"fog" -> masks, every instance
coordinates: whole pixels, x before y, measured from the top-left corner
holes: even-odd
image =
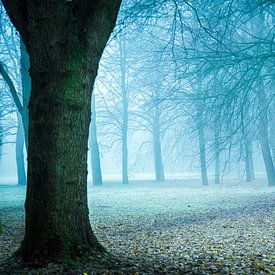
[[[88,166],[88,179],[93,182],[92,163],[96,174],[102,174],[103,180],[114,180],[126,183],[130,180],[144,179],[162,181],[166,179],[200,179],[204,185],[214,182],[215,174],[217,183],[228,178],[250,182],[256,178],[268,180],[265,175],[268,169],[270,175],[269,184],[273,184],[274,164],[270,164],[274,155],[274,77],[269,58],[255,62],[252,57],[255,51],[260,56],[269,50],[258,46],[258,42],[265,38],[266,43],[273,43],[270,34],[272,27],[272,18],[268,13],[247,18],[245,26],[247,32],[246,36],[237,37],[233,34],[225,40],[228,44],[232,39],[232,48],[236,53],[229,58],[223,51],[225,46],[219,37],[213,38],[199,28],[196,18],[189,14],[185,14],[187,25],[182,33],[172,28],[184,27],[172,13],[168,15],[135,22],[128,22],[128,26],[118,24],[103,53],[93,91],[92,115],[89,139]],[[16,106],[13,102],[14,98],[5,79],[1,77],[2,113],[1,123],[2,134],[0,182],[17,184],[16,149],[19,158],[24,153],[25,171],[27,166],[26,151],[21,141],[23,137],[21,132],[17,133],[17,123]],[[19,98],[24,103],[22,85],[26,85],[20,76],[20,48],[19,37],[2,10],[1,57],[3,67],[9,74]],[[251,44],[252,49],[242,49],[244,38]],[[260,20],[265,20],[266,27],[265,31],[256,23]],[[17,159],[18,173],[22,173],[22,160]],[[95,178],[95,185],[101,184],[101,179]],[[192,32],[197,32],[198,40],[192,37]],[[220,54],[213,56],[216,50]],[[244,57],[242,51],[247,51]]]
[[[274,65],[275,9],[272,1],[173,0],[53,1],[27,1],[15,0],[14,6],[5,0],[0,2],[0,274],[15,274],[23,270],[31,274],[158,274],[274,274],[274,248],[275,116],[275,74]]]
[[[182,156],[182,160],[175,158],[172,162],[169,155],[163,159],[165,170],[165,176],[167,180],[184,180],[193,179],[200,180],[199,155],[190,150],[189,155]],[[136,153],[140,140],[144,135],[141,134],[136,140],[132,137],[129,153],[129,180],[155,180],[154,162],[153,155],[149,148],[144,152],[145,156],[141,156],[142,162],[136,163]],[[121,163],[120,148],[115,147],[101,154],[101,164],[103,181],[115,181],[117,182],[122,180],[121,171],[122,173]],[[0,170],[0,180],[1,184],[17,184],[18,180],[17,176],[16,163],[15,144],[4,144],[2,152]],[[223,173],[223,181],[235,179],[236,180],[236,184],[245,180],[245,164],[237,161],[231,165],[231,169],[226,169]],[[266,177],[264,163],[259,148],[257,148],[259,152],[255,152],[255,174],[257,179],[266,181]],[[215,171],[213,163],[208,166],[209,174],[210,184],[214,184],[214,175]],[[89,184],[92,184],[92,171],[91,158],[89,154],[88,161],[88,178]],[[15,142],[14,137],[10,137],[8,141]],[[191,144],[189,144],[186,148],[190,148]],[[27,162],[25,159],[25,164],[27,167]],[[267,184],[263,182],[264,186]]]

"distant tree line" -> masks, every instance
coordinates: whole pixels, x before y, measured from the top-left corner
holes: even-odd
[[[102,185],[102,174],[100,160],[102,147],[115,148],[120,151],[122,183],[129,184],[129,152],[132,142],[139,134],[144,135],[136,152],[135,166],[152,150],[149,154],[153,158],[156,182],[165,180],[165,163],[184,161],[184,156],[182,144],[195,141],[197,148],[193,153],[199,164],[202,184],[208,186],[208,166],[214,166],[214,182],[219,184],[224,173],[229,167],[233,159],[244,163],[245,180],[249,182],[255,179],[254,162],[256,148],[260,145],[269,184],[273,186],[275,179],[274,160],[275,156],[274,123],[274,70],[272,70],[274,54],[272,50],[274,43],[274,9],[269,2],[263,3],[256,1],[252,4],[245,1],[222,2],[218,5],[210,1],[206,4],[199,1],[173,1],[161,2],[157,5],[147,1],[145,5],[134,5],[130,2],[124,2],[115,32],[104,52],[92,102],[92,116],[89,142],[93,180],[95,185]],[[28,71],[29,64],[28,55],[22,41],[15,31],[1,6],[1,50],[1,71],[3,87],[15,103],[18,118],[16,150],[19,184],[26,184],[24,164],[23,146],[28,144],[28,103],[31,83]],[[156,8],[155,13],[148,13],[148,6]],[[6,97],[5,101],[11,104],[11,100]],[[2,112],[6,112],[7,108],[1,107]],[[2,137],[5,132],[2,125]]]

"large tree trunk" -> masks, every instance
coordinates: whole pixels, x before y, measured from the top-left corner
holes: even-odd
[[[99,61],[107,41],[113,28],[121,0],[91,1],[39,1],[3,0],[6,9],[24,41],[30,56],[30,72],[32,85],[29,109],[28,183],[25,207],[26,213],[25,235],[19,253],[25,261],[35,261],[40,264],[49,261],[60,262],[76,257],[82,257],[86,254],[103,252],[104,250],[95,237],[90,226],[87,199],[87,156],[89,125],[91,114],[91,92],[97,72]]]
[[[24,131],[23,126],[22,119],[20,114],[17,114],[18,123],[16,139],[16,159],[17,171],[18,181],[18,185],[26,185],[26,175],[25,171],[24,154]]]
[[[153,133],[153,138],[154,154],[155,174],[156,181],[164,181],[165,179],[163,165],[161,148],[160,137],[160,117],[159,104],[158,100],[157,100],[155,108],[154,118]]]
[[[121,80],[122,102],[122,109],[123,107],[122,114],[122,130],[121,128],[122,134],[122,182],[123,184],[127,184],[129,183],[128,174],[128,95],[126,85],[126,47],[125,42],[126,44],[125,38],[123,35],[119,40],[120,56],[120,60]]]
[[[90,127],[90,147],[91,157],[92,175],[93,185],[97,186],[102,185],[102,176],[100,158],[99,148],[97,138],[97,134],[96,117],[95,98],[94,94],[92,97],[92,119]]]

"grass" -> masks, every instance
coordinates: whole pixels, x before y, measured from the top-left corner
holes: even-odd
[[[223,274],[230,273],[245,274],[272,273],[274,269],[274,244],[275,210],[275,188],[262,187],[262,183],[247,184],[243,183],[232,186],[217,186],[201,187],[198,182],[170,182],[165,183],[143,182],[136,182],[126,186],[116,183],[107,183],[101,187],[89,187],[88,192],[91,224],[100,242],[116,257],[132,264],[114,266],[117,272],[126,273],[144,272],[148,274],[162,273]],[[0,238],[0,262],[10,256],[17,248],[23,236],[24,220],[24,211],[23,206],[25,193],[25,189],[21,187],[1,186],[0,191],[0,209],[5,225],[5,231]],[[79,270],[80,274],[84,272],[91,274],[96,268],[88,264]],[[109,266],[107,270],[99,270],[98,275],[111,270]],[[54,271],[63,270],[60,266]]]

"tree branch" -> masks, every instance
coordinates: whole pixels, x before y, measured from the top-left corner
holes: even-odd
[[[0,60],[0,74],[1,74],[3,78],[6,82],[9,87],[12,97],[18,110],[21,115],[23,115],[23,107],[18,96],[14,85],[11,79],[6,71],[3,66],[2,62]]]
[[[25,44],[27,43],[27,28],[28,20],[27,5],[26,0],[1,0],[11,21],[24,40]]]

